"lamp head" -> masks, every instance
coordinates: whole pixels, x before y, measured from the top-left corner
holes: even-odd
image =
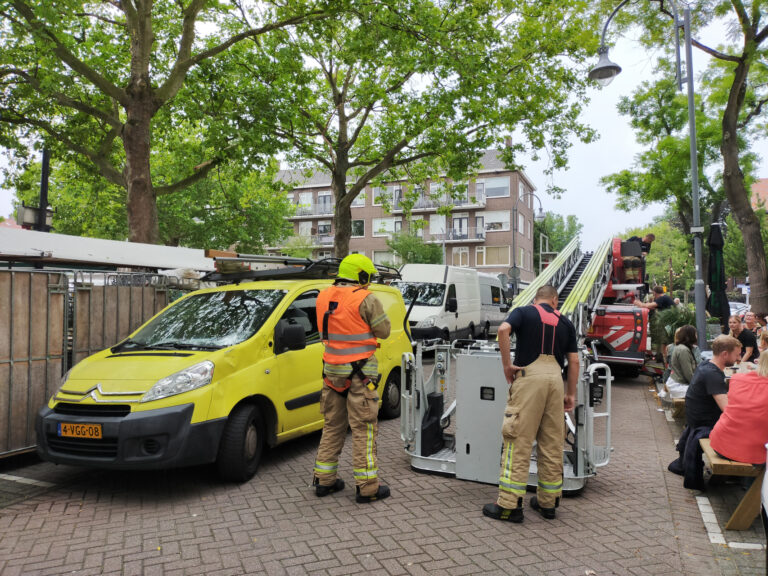
[[[534,220],[537,222],[541,222],[545,220],[546,219],[546,215],[542,208],[541,209],[541,205],[538,210],[534,215]]]
[[[613,79],[617,75],[622,71],[621,67],[611,61],[608,57],[608,47],[602,46],[598,49],[599,60],[596,66],[590,70],[588,75],[590,79],[596,80],[601,86],[607,86]]]

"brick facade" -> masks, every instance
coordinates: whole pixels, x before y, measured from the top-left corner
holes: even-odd
[[[472,267],[492,274],[507,273],[513,263],[512,254],[513,214],[517,211],[518,218],[515,265],[520,269],[522,283],[526,284],[534,278],[533,261],[533,211],[537,204],[533,194],[536,188],[523,172],[505,169],[496,151],[488,151],[483,155],[481,171],[466,183],[467,192],[462,199],[452,201],[453,208],[449,217],[438,216],[437,209],[444,200],[440,199],[440,182],[429,182],[430,193],[423,193],[412,210],[411,220],[424,219],[425,223],[420,233],[425,242],[442,245],[449,264]],[[361,252],[378,263],[393,262],[393,256],[386,243],[390,233],[408,228],[403,211],[398,205],[400,182],[390,182],[383,188],[367,187],[352,206],[353,235],[350,241],[350,252]],[[312,258],[332,255],[335,228],[333,222],[334,202],[330,187],[330,178],[323,173],[307,177],[298,172],[284,171],[280,177],[294,185],[289,195],[296,208],[295,216],[289,217],[294,226],[294,235],[310,239],[313,248]],[[377,197],[381,194],[388,194],[390,209],[388,213]],[[280,247],[271,247],[270,252],[280,252]],[[355,235],[356,227],[361,233]]]

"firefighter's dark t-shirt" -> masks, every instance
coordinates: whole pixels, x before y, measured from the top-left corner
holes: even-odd
[[[674,300],[669,296],[664,294],[653,300],[657,305],[657,310],[663,310],[668,309],[674,306]]]
[[[722,412],[713,397],[715,395],[728,393],[728,388],[723,371],[711,362],[704,362],[698,366],[694,373],[685,397],[686,424],[693,429],[700,426],[714,426]]]
[[[755,362],[759,356],[760,353],[758,349],[756,336],[752,331],[744,327],[737,337],[737,339],[742,343],[742,357],[746,347],[752,347],[752,355],[746,360],[750,362]]]
[[[532,305],[514,309],[508,316],[505,321],[512,326],[512,332],[516,334],[516,344],[514,362],[516,366],[524,367],[534,362],[542,352],[542,331],[543,325],[538,311]],[[560,366],[564,367],[567,353],[578,352],[575,328],[568,318],[560,316],[555,334],[554,355]],[[548,337],[544,343],[544,353],[552,353],[552,332],[547,328],[546,333]],[[553,312],[552,308],[546,304],[541,305],[547,312]]]

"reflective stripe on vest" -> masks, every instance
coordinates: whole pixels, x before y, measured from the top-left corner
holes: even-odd
[[[555,310],[553,312],[549,312],[540,305],[534,304],[534,308],[538,311],[542,324],[542,333],[541,354],[548,354],[550,355],[554,354],[555,344],[556,328],[559,322],[560,315],[559,311]],[[547,325],[552,327],[552,342],[550,351],[545,351],[545,334]]]
[[[359,308],[363,301],[371,292],[356,286],[331,286],[318,295],[316,307],[318,326],[322,326],[322,335],[325,351],[323,357],[324,362],[331,364],[343,364],[371,357],[375,353],[377,340],[371,331],[370,327],[360,315]]]

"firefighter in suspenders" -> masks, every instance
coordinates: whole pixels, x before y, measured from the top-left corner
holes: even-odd
[[[379,300],[367,288],[377,270],[371,260],[361,254],[350,254],[341,261],[335,283],[318,294],[316,306],[318,325],[325,348],[323,359],[323,385],[320,410],[324,413],[324,425],[315,463],[313,484],[317,496],[322,497],[344,489],[344,481],[337,477],[339,455],[342,450],[348,426],[352,429],[353,443],[353,471],[356,487],[356,502],[364,503],[382,499],[390,495],[389,487],[379,483],[376,452],[378,403],[377,385],[379,376],[376,357],[377,339],[386,339],[390,333],[390,322]]]
[[[564,411],[573,410],[579,371],[579,361],[576,334],[573,324],[556,310],[558,303],[558,293],[553,286],[543,286],[537,291],[533,305],[514,309],[497,332],[504,374],[511,387],[502,425],[503,445],[498,502],[484,505],[483,515],[496,519],[519,523],[523,522],[523,498],[526,492],[533,441],[537,440],[537,456],[538,478],[537,495],[531,498],[530,505],[546,519],[554,519],[562,492],[563,470]],[[510,332],[517,335],[514,365],[510,357]],[[566,390],[564,395],[562,371],[566,358],[568,362]]]

